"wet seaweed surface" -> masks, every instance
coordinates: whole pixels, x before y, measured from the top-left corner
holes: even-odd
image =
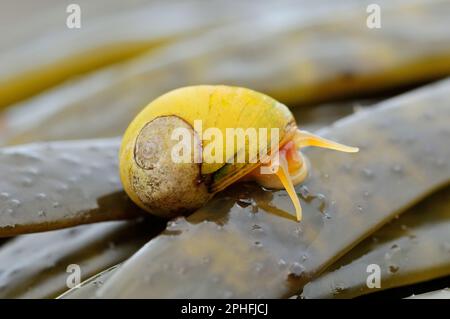
[[[147,241],[164,229],[165,223],[152,219],[145,220],[108,222],[99,224],[79,226],[74,228],[21,236],[11,240],[3,246],[0,252],[0,298],[52,298],[68,289],[67,281],[71,274],[68,265],[77,265],[80,270],[80,279],[84,280],[104,270],[125,260],[133,254]]]
[[[447,94],[450,84],[447,80],[383,102],[370,111],[359,112],[318,133],[345,143],[360,147],[360,153],[354,156],[317,150],[308,150],[307,155],[312,165],[312,172],[306,183],[296,189],[303,199],[304,217],[302,223],[296,223],[285,191],[269,192],[252,185],[234,187],[219,196],[187,219],[181,218],[172,222],[164,233],[151,241],[125,263],[99,290],[99,297],[163,297],[210,297],[285,297],[291,295],[366,237],[387,222],[435,190],[447,184],[450,178],[450,168],[445,160],[449,155],[450,149],[442,147],[450,135],[448,124],[450,117]]]
[[[23,233],[54,229],[99,221],[134,218],[140,214],[140,210],[128,199],[122,189],[118,172],[118,155],[119,139],[97,140],[66,143],[45,143],[5,148],[0,150],[0,237],[5,237]]]
[[[302,298],[351,298],[392,288],[450,275],[450,189],[446,188],[424,200],[397,219],[386,225],[353,249],[330,268],[330,271],[304,286]],[[380,286],[369,288],[366,281],[369,275],[367,270],[369,265],[376,265],[380,267]]]

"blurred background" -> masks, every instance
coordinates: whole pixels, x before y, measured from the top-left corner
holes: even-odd
[[[4,110],[0,116],[0,144],[14,144],[42,140],[90,138],[121,135],[129,122],[139,110],[155,97],[169,90],[186,85],[217,83],[244,86],[267,93],[294,109],[301,125],[317,128],[382,98],[447,75],[450,71],[449,2],[444,0],[402,1],[375,1],[245,0],[241,1],[205,0],[168,1],[144,0],[119,1],[115,0],[76,1],[54,0],[30,1],[13,1],[1,0],[0,6],[0,109]]]

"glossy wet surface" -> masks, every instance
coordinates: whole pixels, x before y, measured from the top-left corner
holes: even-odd
[[[373,293],[394,287],[402,286],[444,276],[450,275],[450,189],[446,188],[428,198],[379,230],[356,247],[330,268],[331,272],[326,273],[304,286],[302,297],[307,298],[350,298],[365,294]],[[380,287],[370,289],[367,285],[367,279],[370,273],[366,270],[369,265],[378,265],[380,269]]]
[[[67,281],[72,273],[67,271],[69,265],[78,265],[82,281],[126,259],[136,252],[144,243],[157,234],[164,228],[165,224],[154,220],[146,221],[126,221],[110,222],[93,225],[86,225],[68,229],[21,236],[11,240],[2,246],[0,253],[0,298],[52,298],[68,289]],[[70,279],[68,283],[74,283]]]
[[[27,232],[32,232],[67,227],[79,224],[107,220],[134,218],[141,213],[123,192],[118,173],[118,155],[119,139],[97,140],[66,143],[46,143],[5,148],[0,150],[0,237],[4,237]]]
[[[100,297],[219,297],[285,297],[299,290],[306,282],[387,221],[414,204],[434,190],[447,184],[450,179],[450,168],[445,159],[450,157],[450,149],[443,147],[450,136],[448,125],[450,118],[447,95],[450,82],[446,81],[382,103],[375,109],[352,116],[319,133],[340,142],[360,147],[360,153],[353,155],[321,150],[308,150],[306,154],[312,164],[312,174],[306,183],[296,189],[303,199],[304,219],[300,224],[295,222],[292,208],[285,192],[264,191],[255,186],[236,186],[222,194],[187,219],[179,218],[164,233],[150,242],[128,261],[105,284],[99,291]]]

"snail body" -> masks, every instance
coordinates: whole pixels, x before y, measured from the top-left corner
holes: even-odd
[[[286,106],[263,94],[247,89],[238,87],[201,85],[182,88],[167,93],[156,99],[143,109],[130,124],[124,135],[119,155],[121,180],[126,192],[135,203],[145,210],[153,214],[166,217],[171,217],[192,211],[204,205],[215,193],[240,180],[253,180],[266,187],[273,188],[286,188],[296,208],[297,219],[301,220],[301,206],[293,186],[306,179],[308,167],[299,149],[305,146],[318,146],[349,152],[358,151],[356,149],[326,140],[306,132],[298,130],[293,115]]]

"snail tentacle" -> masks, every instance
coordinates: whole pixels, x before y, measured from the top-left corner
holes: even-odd
[[[298,130],[294,137],[294,141],[297,147],[297,148],[301,148],[311,146],[335,150],[343,152],[352,153],[358,152],[360,150],[356,147],[353,147],[341,144],[324,138],[303,130]]]

